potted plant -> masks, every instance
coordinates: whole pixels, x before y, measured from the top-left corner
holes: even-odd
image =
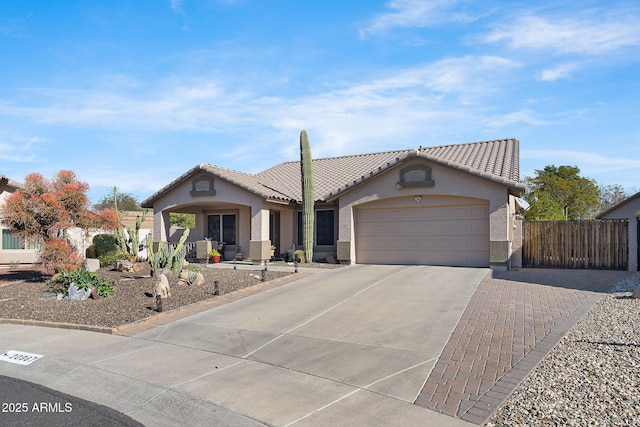
[[[220,263],[221,257],[221,255],[219,251],[215,249],[211,249],[208,253],[213,264],[214,263]]]

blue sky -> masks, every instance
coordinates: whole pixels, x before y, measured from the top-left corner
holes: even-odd
[[[70,169],[91,186],[89,196],[95,203],[115,186],[142,200],[202,161],[246,172],[258,172],[282,161],[297,160],[300,129],[308,130],[314,158],[514,137],[520,139],[522,177],[548,165],[577,165],[583,174],[603,185],[620,184],[629,192],[640,191],[640,4],[636,1],[578,1],[354,0],[350,1],[252,0],[140,0],[48,1],[25,0],[0,2],[0,173],[21,182],[28,173],[38,172],[49,178],[60,169]]]

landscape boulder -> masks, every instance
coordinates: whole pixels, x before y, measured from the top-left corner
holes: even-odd
[[[138,272],[145,268],[145,263],[139,263],[126,260],[118,260],[114,262],[114,270],[121,272]]]
[[[93,258],[86,258],[83,262],[83,268],[88,271],[91,272],[96,272],[98,271],[100,267],[100,263],[99,259]]]
[[[168,279],[167,279],[166,275],[162,274],[158,274],[156,277],[156,283],[154,293],[154,297],[167,298],[171,296],[170,288]]]
[[[337,264],[338,262],[337,257],[335,253],[329,253],[326,257],[326,262],[329,264]]]
[[[82,301],[87,299],[90,297],[91,291],[90,289],[81,289],[73,283],[71,283],[68,288],[68,295],[63,299],[71,301]]]
[[[200,286],[205,284],[205,279],[203,274],[199,272],[195,272],[186,270],[183,270],[179,275],[178,285],[183,286],[191,284],[192,285]],[[191,283],[189,281],[189,275],[193,275]]]

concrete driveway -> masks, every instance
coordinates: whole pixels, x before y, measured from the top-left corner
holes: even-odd
[[[0,374],[21,378],[112,407],[148,425],[337,425],[409,425],[468,426],[473,424],[419,407],[413,404],[477,286],[488,270],[482,269],[417,266],[354,266],[314,273],[301,279],[139,334],[132,338],[74,331],[7,325],[0,325],[0,350],[20,350],[46,355],[29,367],[0,364]]]

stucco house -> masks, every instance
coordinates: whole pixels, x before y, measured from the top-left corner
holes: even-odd
[[[313,159],[315,202],[315,258],[320,259],[333,252],[341,263],[418,264],[504,268],[520,267],[521,229],[517,200],[526,188],[519,181],[519,141],[515,139],[496,140],[319,159]],[[190,169],[141,203],[142,207],[153,209],[154,241],[167,241],[169,230],[169,212],[196,214],[196,227],[189,236],[192,240],[207,239],[226,242],[225,251],[234,252],[239,245],[253,262],[270,259],[270,245],[276,246],[276,255],[301,244],[301,195],[300,161],[280,163],[255,175],[203,163]]]
[[[599,219],[628,219],[628,231],[629,235],[628,239],[629,249],[628,271],[639,271],[639,265],[638,261],[640,257],[640,253],[638,243],[640,239],[639,229],[640,215],[640,192],[639,192],[601,213],[596,217]]]
[[[10,228],[2,224],[2,218],[0,218],[0,265],[5,264],[29,264],[34,263],[37,259],[37,248],[26,243],[14,234]],[[2,206],[9,195],[23,188],[22,184],[7,177],[7,176],[0,174],[0,206]]]

